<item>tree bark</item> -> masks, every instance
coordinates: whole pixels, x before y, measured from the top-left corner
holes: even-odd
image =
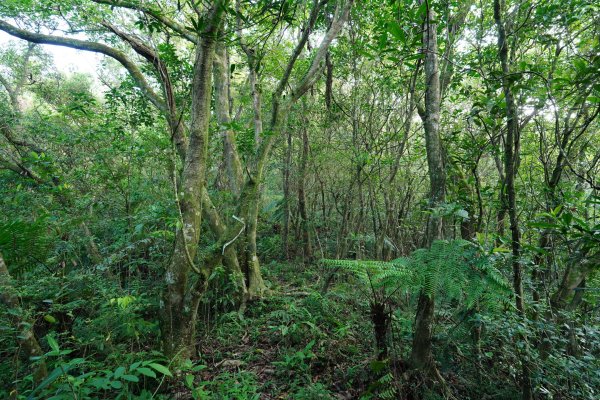
[[[313,255],[309,222],[307,207],[306,188],[306,172],[308,160],[309,146],[309,141],[307,125],[308,121],[305,119],[304,123],[301,129],[302,141],[302,148],[301,157],[298,170],[298,205],[300,217],[300,225],[302,237],[303,251],[303,258],[309,262],[313,259]]]
[[[423,119],[430,186],[429,205],[432,209],[444,203],[446,194],[446,174],[443,160],[442,145],[439,131],[440,105],[441,100],[437,37],[437,24],[433,22],[436,17],[434,12],[428,5],[423,36],[423,46],[425,54],[424,66],[426,91],[425,96],[425,107]],[[432,330],[435,300],[433,293],[430,297],[422,290],[419,297],[415,323],[415,329],[410,360],[413,367],[425,373],[431,378],[439,381],[443,379],[437,370],[432,351]],[[443,221],[441,217],[432,215],[428,219],[424,246],[429,247],[436,240],[443,238]]]
[[[506,31],[502,16],[502,7],[501,0],[494,0],[494,17],[498,32],[498,51],[502,69],[502,84],[506,105],[507,131],[505,145],[505,182],[508,214],[510,222],[513,272],[513,289],[515,293],[515,300],[518,313],[521,317],[525,317],[524,295],[522,282],[521,251],[519,224],[516,203],[515,177],[517,172],[519,144],[520,138],[518,114],[512,91],[508,56],[508,47],[506,39]],[[522,399],[527,400],[533,399],[533,393],[528,363],[526,358],[528,354],[523,354],[521,359],[522,371]],[[527,336],[520,339],[527,343]]]
[[[40,357],[44,354],[34,334],[32,327],[32,323],[23,319],[23,311],[20,306],[18,296],[11,282],[12,280],[5,261],[0,253],[0,300],[7,309],[15,310],[16,312],[11,314],[10,317],[19,330],[18,341],[28,358],[33,357]],[[43,359],[40,359],[34,368],[33,373],[34,382],[39,383],[48,376],[47,367]]]
[[[212,71],[218,32],[226,0],[221,1],[217,0],[209,11],[207,24],[196,50],[192,87],[191,128],[189,141],[182,174],[180,191],[177,195],[181,226],[177,230],[173,254],[165,274],[166,288],[161,313],[163,350],[169,358],[179,360],[191,358],[194,354],[195,329],[198,301],[204,289],[208,273],[199,269],[194,263],[200,237],[202,210],[202,192],[206,179],[208,133],[212,84]],[[190,289],[190,271],[198,273],[197,280]]]
[[[239,196],[243,182],[243,171],[233,132],[228,126],[231,122],[229,107],[229,93],[230,79],[229,62],[226,48],[220,43],[216,49],[214,65],[215,112],[220,131],[223,137],[224,152],[223,156],[227,173],[227,181],[232,192],[237,197]]]
[[[291,210],[290,187],[290,177],[292,165],[292,132],[288,128],[287,133],[287,137],[285,151],[285,155],[283,173],[283,204],[284,210],[283,210],[282,249],[286,260],[290,259],[289,237],[290,231]]]

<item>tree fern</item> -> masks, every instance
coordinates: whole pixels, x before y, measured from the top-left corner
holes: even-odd
[[[400,258],[389,262],[368,260],[340,260],[324,259],[320,262],[325,266],[338,269],[351,274],[360,281],[363,290],[370,292],[370,297],[379,302],[384,301],[400,288],[411,286],[414,281],[414,277],[408,266],[408,259]]]
[[[8,221],[0,221],[0,250],[6,259],[8,264],[17,274],[30,269],[34,266],[44,262],[46,257],[49,239],[47,234],[45,218],[40,218],[33,222],[30,222],[19,219]]]
[[[416,293],[421,287],[428,296],[437,295],[446,300],[463,300],[469,309],[478,301],[486,298],[496,300],[510,294],[510,285],[507,280],[496,267],[498,258],[471,242],[463,240],[440,240],[434,242],[429,249],[418,249],[406,258],[401,258],[388,262],[368,260],[337,260],[325,259],[321,261],[323,265],[349,273],[358,279],[365,290],[378,301],[386,301],[388,297],[402,289],[412,290]]]

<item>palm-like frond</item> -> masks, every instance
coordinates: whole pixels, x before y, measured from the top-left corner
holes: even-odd
[[[422,289],[429,296],[440,294],[447,300],[463,300],[469,309],[477,302],[485,299],[497,303],[498,298],[508,298],[507,294],[510,293],[510,286],[507,280],[495,266],[496,260],[494,256],[486,253],[471,242],[463,240],[440,240],[434,242],[430,248],[415,250],[410,257],[401,258],[388,262],[368,260],[339,260],[325,259],[320,261],[324,265],[351,274],[374,295],[391,295],[401,289]]]
[[[49,240],[46,231],[45,218],[39,218],[37,221],[30,222],[19,219],[8,221],[0,221],[0,249],[11,269],[18,274],[42,262],[46,258]]]

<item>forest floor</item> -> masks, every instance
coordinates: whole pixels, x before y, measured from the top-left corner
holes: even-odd
[[[320,295],[327,272],[321,267],[272,263],[265,268],[272,293],[260,301],[250,303],[242,317],[236,312],[225,313],[213,318],[223,303],[223,297],[214,292],[209,297],[219,300],[219,304],[209,303],[204,306],[202,312],[206,327],[199,337],[198,350],[205,366],[195,378],[194,387],[199,388],[204,396],[216,399],[324,399],[328,398],[353,399],[377,389],[377,382],[372,379],[377,376],[378,367],[374,361],[372,329],[369,319],[367,302],[348,281],[338,281],[325,296]],[[185,398],[190,391],[182,387],[178,397]]]

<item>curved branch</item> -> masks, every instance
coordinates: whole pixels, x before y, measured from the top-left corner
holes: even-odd
[[[297,100],[312,87],[319,77],[325,66],[325,59],[331,42],[336,38],[343,27],[349,15],[349,12],[353,4],[354,0],[350,0],[342,7],[338,7],[335,14],[336,14],[332,23],[321,43],[313,60],[309,69],[302,80],[293,92],[293,101]]]
[[[198,43],[198,37],[190,30],[181,24],[163,15],[157,11],[139,4],[136,4],[132,2],[119,0],[92,0],[93,2],[106,5],[140,11],[150,16],[156,20],[177,33],[185,39],[193,43]]]
[[[160,58],[156,51],[144,43],[137,37],[123,31],[106,21],[102,21],[101,24],[129,44],[134,51],[153,65],[157,73],[162,84],[163,92],[166,102],[165,115],[168,121],[172,134],[172,139],[175,143],[179,156],[184,159],[187,146],[187,140],[185,136],[184,127],[177,109],[173,87],[167,66]]]
[[[0,75],[0,85],[2,85],[5,89],[9,97],[11,103],[13,107],[13,109],[17,109],[18,102],[16,96],[16,92],[8,80],[1,74]]]
[[[273,95],[273,99],[278,99],[282,94],[287,84],[296,61],[300,55],[305,45],[316,22],[321,6],[319,0],[313,0],[313,4],[308,22],[303,29],[302,36],[293,51],[289,59],[284,73]]]
[[[126,68],[138,86],[144,93],[149,100],[159,109],[165,113],[166,107],[164,103],[154,91],[146,80],[139,68],[122,52],[104,44],[95,42],[35,33],[18,28],[4,21],[0,20],[0,30],[5,32],[12,36],[34,43],[54,45],[103,54],[112,58],[119,62],[122,66]]]

